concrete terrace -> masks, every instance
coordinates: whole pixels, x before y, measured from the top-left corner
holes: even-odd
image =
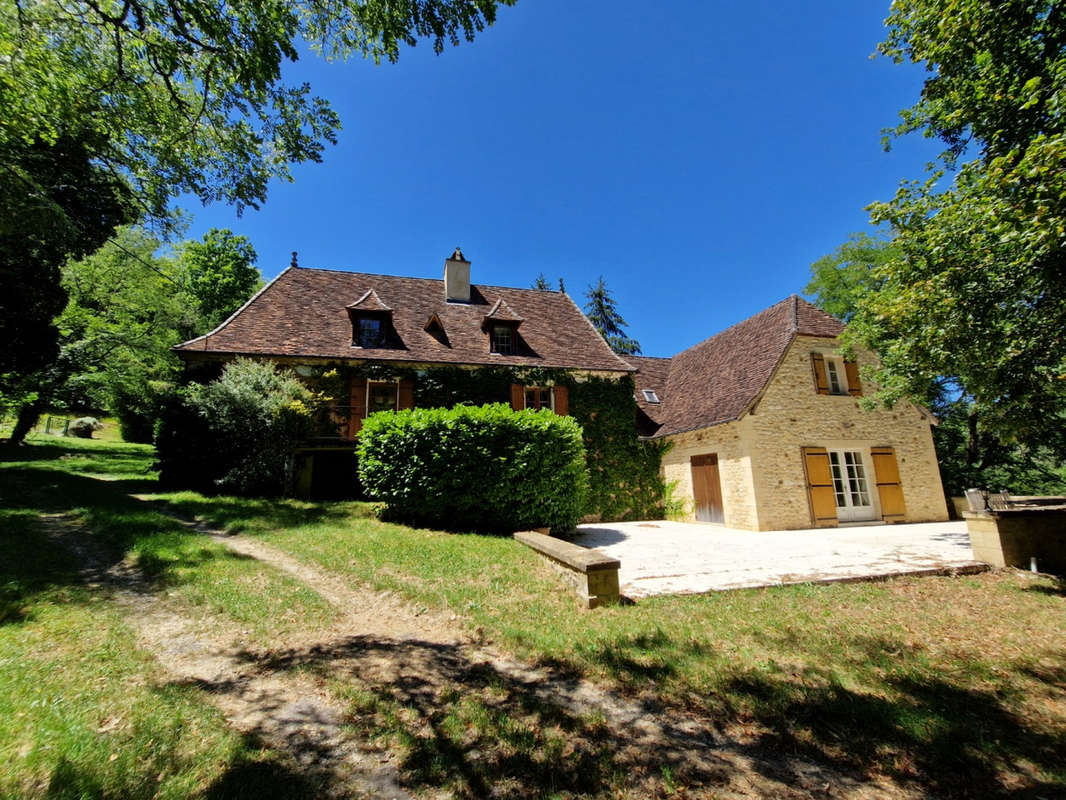
[[[715,525],[664,521],[582,524],[572,541],[582,546],[594,548],[621,561],[619,577],[622,595],[635,598],[666,594],[690,594],[721,590],[813,582],[828,582],[950,570],[981,571],[988,566],[975,561],[964,522],[858,526],[804,530],[759,532],[735,530]]]

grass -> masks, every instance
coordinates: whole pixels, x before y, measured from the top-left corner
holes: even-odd
[[[305,587],[245,559],[234,558],[159,511],[157,505],[266,542],[324,570],[408,597],[415,605],[452,612],[470,630],[562,674],[590,676],[627,694],[661,719],[698,716],[748,748],[782,759],[798,756],[864,778],[887,779],[928,797],[1063,796],[1066,786],[1066,645],[1062,638],[1066,593],[1063,583],[1011,571],[958,578],[901,579],[884,583],[800,586],[645,600],[634,606],[582,612],[537,555],[508,539],[416,529],[377,521],[369,504],[250,500],[185,493],[155,494],[151,506],[125,497],[124,491],[151,492],[150,450],[125,444],[40,440],[0,462],[3,531],[1,567],[0,651],[27,674],[16,679],[0,668],[0,757],[6,759],[1,794],[30,786],[40,795],[68,761],[114,794],[136,796],[157,767],[151,746],[136,731],[158,729],[166,750],[188,760],[157,768],[165,777],[151,791],[196,794],[243,769],[288,772],[284,763],[225,732],[182,739],[166,738],[170,718],[201,732],[212,714],[193,690],[161,685],[152,665],[128,645],[128,633],[104,597],[89,597],[73,578],[74,559],[44,542],[39,512],[73,515],[114,559],[136,559],[163,591],[192,609],[246,628],[254,639],[329,624],[333,611]],[[407,785],[480,797],[496,786],[507,796],[586,797],[631,793],[637,771],[648,793],[682,797],[698,776],[658,752],[634,753],[611,735],[602,720],[575,715],[538,700],[523,683],[467,658],[459,648],[435,650],[417,642],[370,641],[354,636],[347,653],[325,650],[293,655],[292,668],[309,669],[347,705],[352,727],[397,754]],[[377,678],[338,666],[379,652],[412,666],[428,658],[446,666],[446,680],[437,685],[408,673]],[[83,719],[79,734],[43,734],[66,718]],[[97,700],[82,687],[100,685],[103,697],[131,685],[130,699]],[[114,707],[130,709],[113,729]]]
[[[102,567],[127,559],[143,567],[156,589],[189,609],[201,608],[205,621],[217,615],[238,626],[250,642],[268,643],[281,632],[327,624],[335,614],[328,604],[301,584],[239,557],[168,517],[125,495],[122,488],[144,488],[153,456],[149,447],[103,442],[35,437],[33,446],[2,452],[0,463],[0,797],[114,798],[243,797],[315,797],[319,788],[290,761],[230,729],[199,688],[170,682],[159,665],[138,647],[107,587],[88,587],[79,576],[81,561],[71,547],[92,551]]]
[[[808,585],[644,600],[635,606],[578,612],[566,591],[534,554],[507,539],[412,529],[376,520],[367,504],[319,504],[288,500],[264,502],[181,493],[164,497],[176,510],[264,539],[299,558],[373,586],[398,591],[418,605],[453,611],[463,622],[519,654],[567,673],[591,676],[644,701],[651,710],[663,706],[709,718],[744,741],[767,750],[797,754],[865,775],[879,775],[944,796],[986,796],[1024,790],[1049,796],[1066,793],[1066,646],[1062,638],[1066,591],[1052,579],[1008,572],[961,578],[913,578],[873,584]],[[435,739],[448,739],[446,727]]]

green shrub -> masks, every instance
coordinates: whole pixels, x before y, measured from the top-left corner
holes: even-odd
[[[571,418],[535,411],[515,412],[502,403],[478,407],[460,406],[450,409],[419,409],[373,414],[365,420],[357,449],[359,479],[372,498],[384,502],[391,513],[410,522],[442,528],[502,532],[541,527],[562,531],[572,529],[584,512],[588,483],[581,427]]]
[[[291,372],[277,369],[273,364],[238,359],[226,366],[219,378],[205,385],[191,384],[168,403],[164,411],[156,443],[161,482],[168,487],[220,491],[249,495],[278,495],[284,490],[287,466],[294,446],[311,434],[316,398]]]

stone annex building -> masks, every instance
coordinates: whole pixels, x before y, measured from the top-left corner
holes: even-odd
[[[907,402],[888,410],[862,411],[857,399],[863,392],[857,363],[843,360],[836,340],[844,325],[795,295],[670,358],[621,357],[613,353],[566,293],[470,284],[470,264],[458,248],[445,262],[444,281],[289,267],[214,331],[175,348],[191,370],[242,356],[275,360],[305,374],[316,365],[347,365],[356,370],[347,380],[345,412],[339,418],[335,440],[305,453],[307,489],[316,457],[320,473],[329,466],[326,451],[350,453],[366,414],[415,406],[420,382],[444,366],[494,376],[502,368],[517,376],[488,399],[563,414],[570,413],[571,394],[594,380],[633,381],[635,397],[633,436],[670,443],[661,465],[662,475],[687,519],[752,530],[792,529],[875,521],[914,522],[948,519],[931,433],[932,416]]]

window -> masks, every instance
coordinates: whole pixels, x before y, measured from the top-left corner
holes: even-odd
[[[654,390],[644,389],[642,391],[645,401],[651,403],[658,403],[660,402],[659,398]]]
[[[368,393],[367,414],[374,413],[380,411],[396,411],[398,406],[398,384],[394,382],[384,383],[376,383],[370,382],[368,386]]]
[[[491,329],[491,351],[495,353],[504,354],[513,354],[514,350],[514,333],[510,325],[494,325]]]
[[[551,387],[527,387],[525,389],[525,408],[539,410],[554,410],[553,393]]]
[[[371,348],[380,347],[383,342],[384,327],[381,319],[374,317],[359,317],[357,321],[356,332],[356,345],[360,347]]]
[[[826,373],[829,393],[835,395],[843,395],[848,394],[845,371],[842,360],[832,357],[826,357],[825,360]]]

